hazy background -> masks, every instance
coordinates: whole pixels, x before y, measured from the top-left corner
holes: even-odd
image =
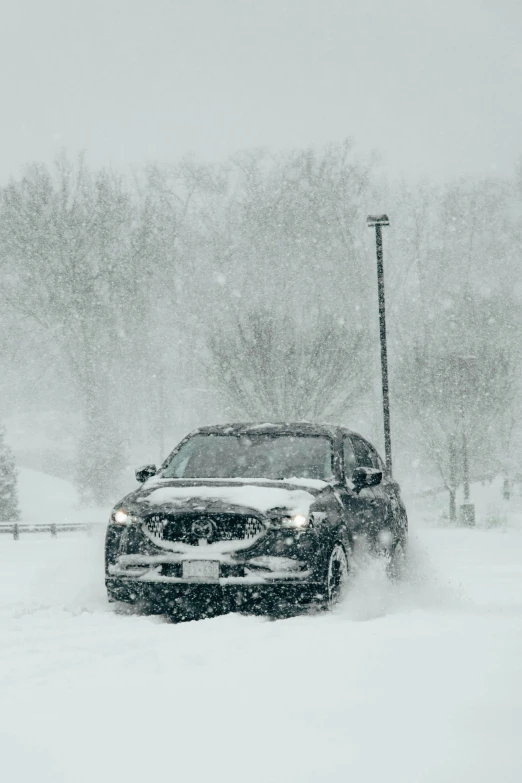
[[[386,210],[392,219],[385,236],[394,445],[398,478],[414,484],[461,481],[461,431],[468,432],[473,476],[520,473],[520,383],[522,155],[522,5],[512,0],[445,0],[254,2],[246,0],[38,2],[3,2],[0,35],[1,152],[0,289],[0,406],[17,462],[76,481],[85,496],[110,497],[129,486],[133,464],[160,460],[189,428],[212,421],[236,418],[324,418],[353,426],[381,446],[381,433],[374,239],[364,223],[367,213]]]
[[[5,178],[30,159],[50,161],[64,145],[70,150],[87,149],[94,164],[130,165],[151,161],[173,162],[188,151],[213,161],[241,149],[265,145],[275,149],[321,144],[353,136],[363,150],[379,149],[386,173],[438,179],[465,173],[508,173],[520,155],[522,74],[522,5],[516,0],[268,0],[83,0],[3,0],[0,36],[0,92],[2,99],[0,177]]]

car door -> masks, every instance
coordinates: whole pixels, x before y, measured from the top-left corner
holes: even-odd
[[[401,497],[399,484],[390,476],[382,459],[376,450],[371,444],[367,444],[370,451],[374,467],[382,471],[383,476],[382,483],[376,488],[386,504],[387,508],[386,519],[386,525],[396,533],[400,533],[407,529],[407,517],[405,507]]]
[[[339,499],[342,504],[346,524],[352,538],[356,538],[361,535],[370,533],[375,530],[376,526],[382,524],[381,520],[382,512],[376,501],[375,487],[364,488],[358,493],[354,491],[351,479],[354,469],[361,466],[368,467],[373,467],[370,452],[359,444],[365,441],[360,441],[351,436],[345,436],[342,441],[343,478],[338,491]]]

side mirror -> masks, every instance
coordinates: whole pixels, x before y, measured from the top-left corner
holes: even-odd
[[[366,467],[357,467],[352,474],[352,481],[354,490],[357,494],[364,488],[379,485],[382,480],[382,471],[374,468]]]
[[[142,483],[146,481],[157,473],[156,465],[150,464],[137,468],[135,471],[135,477],[138,482]]]

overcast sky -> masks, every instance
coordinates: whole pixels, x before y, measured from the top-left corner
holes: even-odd
[[[33,159],[48,161],[64,146],[71,152],[86,148],[93,163],[137,164],[152,160],[173,161],[189,151],[207,159],[219,159],[239,149],[262,145],[277,149],[336,141],[352,135],[362,151],[379,150],[391,175],[425,176],[435,179],[465,173],[509,173],[522,153],[522,0],[194,0],[3,0],[0,36],[1,180],[18,171],[22,164]]]

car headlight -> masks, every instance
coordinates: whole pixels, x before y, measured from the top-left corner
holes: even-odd
[[[136,524],[140,522],[141,518],[135,515],[133,515],[123,509],[115,509],[111,514],[110,521],[114,524],[125,525]]]
[[[297,514],[295,515],[286,517],[282,517],[281,524],[285,527],[297,529],[302,529],[308,526],[309,522],[308,516],[301,514]]]

